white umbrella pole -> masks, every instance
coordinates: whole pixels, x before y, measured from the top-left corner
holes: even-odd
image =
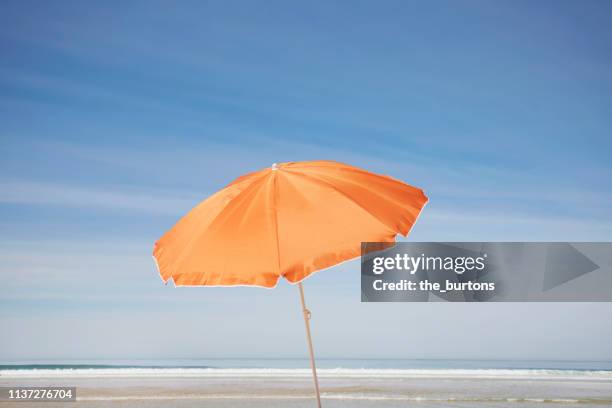
[[[315,361],[309,322],[311,317],[311,313],[306,307],[303,287],[301,282],[298,284],[300,293],[300,297],[306,331],[310,357],[311,368],[312,370],[317,402],[317,407],[321,408],[320,394],[317,376]]]

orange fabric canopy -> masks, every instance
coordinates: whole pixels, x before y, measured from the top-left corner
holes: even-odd
[[[299,282],[314,272],[360,255],[361,242],[393,242],[398,232],[406,236],[428,199],[422,191],[391,177],[379,175],[345,164],[329,161],[283,163],[240,177],[226,187],[200,203],[159,239],[154,248],[153,254],[164,282],[172,279],[177,286],[220,286],[247,285],[274,287],[281,276],[293,283]]]

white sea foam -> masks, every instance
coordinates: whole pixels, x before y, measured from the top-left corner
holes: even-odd
[[[140,367],[119,368],[107,368],[21,369],[23,370],[7,369],[0,370],[0,378],[120,378],[139,377],[222,378],[306,378],[311,376],[310,369],[260,368],[163,368]],[[319,369],[318,373],[321,378],[414,378],[505,379],[544,379],[567,380],[612,381],[612,371],[562,370],[528,369],[372,369],[336,368],[334,369]]]

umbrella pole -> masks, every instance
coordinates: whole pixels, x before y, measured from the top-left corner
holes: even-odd
[[[298,285],[300,293],[300,297],[306,331],[309,350],[311,367],[312,370],[317,402],[317,407],[321,408],[320,394],[317,376],[315,361],[309,322],[311,317],[311,312],[306,308],[303,286],[301,282],[299,282]]]

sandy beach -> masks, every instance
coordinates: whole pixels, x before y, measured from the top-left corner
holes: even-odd
[[[612,373],[608,371],[534,370],[420,370],[324,369],[320,371],[323,402],[326,407],[521,407],[612,406]],[[71,370],[38,370],[15,372],[1,371],[0,386],[77,386],[77,402],[68,405],[72,407],[241,407],[314,407],[311,382],[306,369],[192,369],[186,368],[162,369]],[[25,407],[21,402],[3,402],[2,407]],[[44,407],[58,407],[67,405],[59,403],[44,403]]]

